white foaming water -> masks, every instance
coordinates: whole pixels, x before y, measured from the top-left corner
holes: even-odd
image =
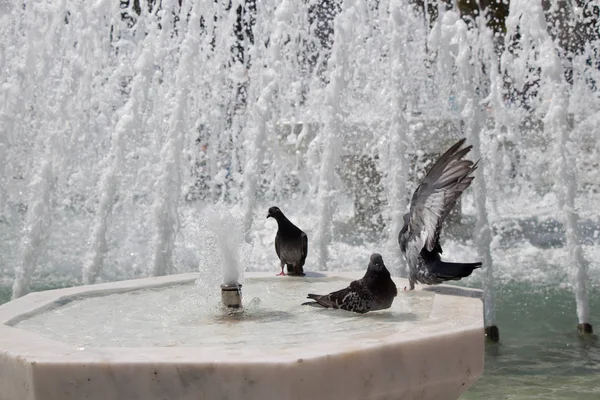
[[[238,10],[210,1],[177,3],[141,2],[121,10],[119,2],[103,1],[91,7],[83,2],[32,2],[23,7],[2,6],[0,28],[0,279],[13,284],[13,297],[24,295],[34,285],[54,279],[86,283],[194,270],[210,261],[198,256],[198,249],[204,246],[196,212],[200,204],[225,203],[243,223],[245,239],[252,244],[252,261],[243,267],[266,271],[272,266],[272,229],[261,222],[270,205],[278,205],[309,234],[309,260],[315,269],[361,269],[372,251],[393,253],[385,258],[395,272],[401,270],[395,243],[399,220],[418,176],[413,169],[461,134],[460,125],[466,126],[482,157],[481,174],[464,198],[466,205],[473,191],[478,193],[477,207],[462,209],[498,235],[497,226],[507,219],[554,216],[570,228],[564,251],[572,254],[570,265],[585,265],[589,249],[579,249],[572,229],[579,218],[597,221],[599,134],[595,123],[600,105],[595,84],[600,77],[592,62],[600,42],[592,36],[574,57],[558,50],[564,38],[555,29],[585,22],[586,10],[572,10],[569,24],[554,24],[537,1],[511,1],[505,38],[492,35],[482,19],[469,26],[453,11],[442,10],[431,26],[415,8],[389,1],[349,0],[341,10],[322,10],[323,4],[266,0],[243,13],[254,31],[233,32]],[[492,237],[475,243],[484,257],[502,258]],[[387,226],[378,237],[359,221],[377,221],[380,216]],[[585,271],[570,274],[579,293],[584,293]],[[561,63],[572,66],[571,83],[563,81]],[[563,177],[554,191],[566,200],[564,208],[552,192],[556,175]],[[559,80],[564,101],[551,103]],[[595,281],[598,263],[589,264],[590,278]],[[516,32],[521,32],[523,47],[515,46]],[[352,162],[352,156],[366,156],[367,162]],[[364,193],[376,192],[377,202]],[[357,218],[359,206],[368,212]],[[365,174],[371,162],[375,172]]]
[[[350,279],[332,278],[309,280],[293,278],[279,278],[265,279],[251,278],[243,286],[245,308],[242,314],[228,315],[218,306],[216,298],[208,295],[202,290],[202,286],[184,285],[80,299],[17,323],[19,328],[35,332],[77,347],[137,347],[168,346],[201,346],[205,348],[225,346],[229,351],[249,346],[267,351],[273,348],[301,347],[310,343],[335,343],[341,341],[359,340],[363,343],[370,340],[370,333],[377,332],[377,338],[390,334],[406,331],[428,317],[431,310],[433,293],[420,291],[397,297],[390,309],[361,315],[341,310],[328,310],[302,305],[308,293],[326,293],[343,288],[350,283]]]
[[[224,205],[210,205],[203,209],[199,217],[200,223],[199,255],[200,271],[208,272],[202,275],[208,276],[213,272],[221,270],[222,279],[220,283],[227,284],[243,283],[243,273],[249,262],[249,245],[244,242],[243,227],[242,221],[233,214],[229,208]]]

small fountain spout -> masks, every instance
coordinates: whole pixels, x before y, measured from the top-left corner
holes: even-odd
[[[587,323],[581,323],[577,325],[577,330],[580,335],[592,335],[593,333],[593,328],[591,324]]]
[[[228,308],[233,309],[242,309],[242,293],[241,291],[242,285],[236,282],[232,283],[225,283],[221,285],[221,297],[223,305]]]

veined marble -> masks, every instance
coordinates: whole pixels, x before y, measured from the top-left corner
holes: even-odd
[[[15,326],[20,321],[71,298],[102,295],[190,282],[198,278],[199,274],[183,274],[78,287],[33,293],[0,306],[0,400],[65,400],[86,399],[163,400],[208,399],[281,400],[319,399],[338,400],[457,399],[484,371],[483,309],[480,291],[449,286],[427,287],[420,286],[415,290],[435,290],[430,317],[424,321],[416,321],[409,332],[388,333],[368,332],[364,341],[347,341],[336,343],[312,343],[303,347],[278,347],[276,342],[270,351],[247,348],[230,350],[226,347],[147,347],[91,348],[79,349],[73,344],[59,342]],[[264,273],[246,273],[246,282],[255,278],[283,279]],[[329,275],[356,279],[361,273],[329,273]],[[400,289],[408,284],[404,279],[393,278]],[[400,290],[398,296],[412,295]]]

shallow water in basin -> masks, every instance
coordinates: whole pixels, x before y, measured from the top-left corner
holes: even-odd
[[[192,284],[140,290],[133,292],[95,297],[81,298],[38,314],[17,324],[19,328],[40,333],[49,338],[72,344],[78,347],[115,347],[194,346],[211,347],[226,346],[229,351],[250,346],[254,348],[292,347],[314,342],[333,342],[344,340],[376,341],[385,336],[414,328],[416,321],[428,319],[434,294],[426,292],[399,293],[390,309],[360,315],[340,310],[328,310],[300,305],[306,300],[306,293],[327,293],[347,286],[351,280],[339,278],[314,279],[294,278],[275,279],[249,279],[243,284],[244,313],[227,316],[219,306],[220,292],[207,293],[204,287]]]

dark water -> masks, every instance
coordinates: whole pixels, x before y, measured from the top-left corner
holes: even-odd
[[[593,338],[581,339],[576,332],[577,322],[574,297],[570,290],[551,287],[536,287],[520,284],[501,287],[498,294],[497,317],[501,338],[500,344],[486,344],[485,373],[478,381],[460,400],[538,399],[549,400],[559,399],[596,400],[600,399],[600,344]],[[600,332],[600,288],[593,288],[590,294],[592,321],[595,325],[596,331]]]
[[[71,282],[55,282],[51,283],[35,283],[31,285],[31,291],[34,292],[48,290],[57,289],[74,286],[77,283]],[[0,283],[0,305],[9,301],[10,301],[12,294],[12,286]]]
[[[583,339],[576,334],[577,322],[574,297],[571,291],[554,287],[534,286],[517,283],[500,287],[498,293],[497,318],[502,341],[498,344],[487,343],[486,350],[485,372],[478,382],[466,393],[462,396],[460,400],[538,400],[600,400],[600,343],[593,338]],[[590,293],[592,322],[600,334],[600,287],[593,287]],[[0,286],[0,303],[10,300],[10,287]],[[37,290],[55,288],[39,286]]]
[[[11,288],[10,286],[0,285],[0,304],[2,304],[9,301],[11,297]]]

